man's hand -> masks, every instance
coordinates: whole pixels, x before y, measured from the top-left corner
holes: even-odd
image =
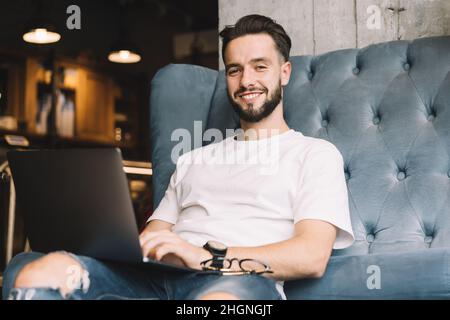
[[[149,257],[156,260],[170,262],[168,263],[180,264],[180,262],[185,266],[195,269],[201,270],[201,266],[200,263],[205,260],[212,258],[211,254],[206,250],[195,246],[182,239],[176,234],[169,230],[151,231],[144,230],[141,234],[139,238],[144,258],[145,257]]]

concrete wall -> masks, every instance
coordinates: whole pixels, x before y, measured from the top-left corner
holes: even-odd
[[[319,54],[334,50],[346,48],[360,48],[375,43],[400,39],[413,39],[421,37],[440,35],[450,35],[450,0],[219,0],[219,32],[226,25],[234,24],[241,17],[248,14],[256,13],[270,16],[282,25],[291,37],[293,43],[291,55]],[[220,69],[224,67],[220,56]],[[221,42],[219,50],[221,53]]]

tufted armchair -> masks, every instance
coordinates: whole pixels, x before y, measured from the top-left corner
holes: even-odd
[[[290,127],[306,135],[325,139],[333,143],[342,153],[344,160],[352,222],[356,240],[352,247],[334,251],[323,278],[290,281],[285,284],[288,299],[407,299],[450,298],[450,37],[420,38],[412,42],[398,41],[378,44],[362,49],[341,50],[317,56],[292,56],[293,71],[290,82],[285,89],[284,104],[285,117]],[[170,159],[172,148],[180,141],[171,141],[171,133],[178,127],[202,133],[208,128],[233,129],[240,125],[227,99],[224,73],[192,65],[169,65],[158,72],[152,82],[151,105],[151,118],[154,201],[155,209],[163,196],[175,166]],[[197,140],[190,146],[199,147],[202,142]]]

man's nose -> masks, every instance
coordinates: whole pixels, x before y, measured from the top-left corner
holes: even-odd
[[[248,88],[254,86],[255,86],[256,82],[254,74],[251,69],[245,68],[242,72],[241,81],[240,82],[241,87]]]

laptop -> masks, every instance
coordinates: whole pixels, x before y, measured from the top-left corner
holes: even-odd
[[[143,257],[139,241],[139,233],[125,173],[123,167],[120,149],[104,148],[100,149],[17,150],[9,151],[7,156],[16,190],[17,207],[23,215],[26,235],[33,251],[47,253],[62,250],[103,260],[181,272],[190,272],[194,269],[176,266]]]

